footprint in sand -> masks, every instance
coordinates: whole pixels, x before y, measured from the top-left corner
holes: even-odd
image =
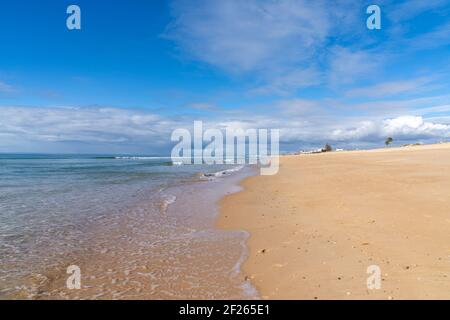
[[[282,264],[276,263],[278,264],[274,264],[273,266],[279,268],[285,267],[287,264],[288,263]]]

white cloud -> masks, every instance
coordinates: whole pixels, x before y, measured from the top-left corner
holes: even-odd
[[[450,125],[430,122],[431,121],[425,121],[421,116],[401,116],[399,117],[390,119],[386,119],[379,122],[373,121],[365,121],[358,124],[354,127],[333,130],[331,138],[336,141],[365,140],[369,141],[375,139],[381,139],[390,136],[400,140],[428,139],[437,138],[450,138]]]
[[[441,47],[446,46],[450,43],[450,22],[448,22],[438,26],[433,30],[423,33],[412,38],[408,38],[404,39],[402,45],[410,50],[429,50]]]
[[[450,3],[450,1],[446,0],[429,0],[425,1],[421,0],[409,0],[404,2],[396,3],[394,1],[394,5],[387,10],[386,10],[388,18],[396,23],[400,23],[406,20],[409,20],[424,12],[437,10]]]
[[[9,94],[17,92],[17,89],[11,85],[7,83],[0,81],[0,93],[4,93]]]
[[[305,116],[309,115],[316,114],[322,111],[322,108],[319,102],[314,100],[302,99],[296,98],[298,99],[283,100],[279,101],[275,106],[275,108],[279,109],[281,114],[291,116]]]
[[[424,91],[426,85],[428,85],[434,80],[430,77],[421,77],[421,78],[405,80],[401,81],[389,81],[377,84],[370,86],[351,89],[346,92],[346,96],[351,97],[361,97],[379,98],[391,96],[405,93],[414,94]]]
[[[204,120],[204,128],[255,128],[280,129],[282,144],[290,144],[295,150],[304,146],[319,146],[328,141],[345,146],[357,144],[363,146],[375,142],[381,144],[387,136],[392,136],[395,140],[409,141],[450,138],[450,124],[427,120],[421,116],[402,116],[393,118],[373,120],[362,117],[352,117],[338,116],[331,114],[324,109],[320,102],[312,100],[294,99],[280,101],[274,104],[272,113],[245,112],[241,111],[238,116],[218,110],[214,117],[183,116],[173,117],[155,114],[149,111],[114,108],[76,108],[68,107],[54,108],[0,107],[0,150],[9,152],[12,150],[29,151],[31,146],[35,152],[55,151],[82,152],[88,151],[93,152],[129,152],[150,152],[155,149],[167,153],[173,145],[170,138],[172,131],[177,128],[192,129],[194,120]],[[76,151],[62,147],[74,144],[78,146]]]
[[[138,111],[110,108],[74,108],[70,107],[56,108],[1,107],[0,128],[0,133],[14,136],[25,141],[48,142],[56,142],[73,141],[95,143],[119,143],[137,141],[141,141],[159,136],[164,131],[165,125],[161,118],[155,115]],[[157,144],[157,140],[150,141]]]
[[[233,0],[226,1],[200,1],[194,5],[189,1],[175,1],[172,6],[172,10],[175,20],[168,29],[166,36],[177,41],[184,48],[196,58],[229,71],[237,72],[255,70],[266,68],[266,64],[283,63],[287,60],[294,61],[300,61],[313,54],[314,49],[324,41],[330,29],[330,22],[326,13],[327,9],[322,1],[308,1],[304,0],[288,1],[261,1],[251,0],[247,1]]]
[[[360,30],[365,30],[365,24],[360,21],[361,6],[353,1],[343,0],[330,2],[323,0],[312,1],[306,0],[287,0],[283,1],[263,0],[238,0],[216,1],[202,0],[193,5],[191,1],[180,0],[172,2],[172,14],[174,19],[163,36],[176,42],[183,53],[187,53],[191,58],[214,66],[228,73],[255,77],[257,85],[252,92],[286,94],[299,88],[314,86],[324,81],[319,66],[330,52],[326,49],[332,36],[347,34],[354,35],[361,33],[350,26],[360,22]]]
[[[188,106],[188,107],[195,110],[206,111],[217,111],[218,107],[216,105],[209,103],[193,103],[189,105]]]
[[[362,121],[355,127],[335,129],[331,133],[330,139],[333,140],[342,141],[361,140],[377,133],[378,130],[375,123],[371,121]]]
[[[275,75],[271,77],[270,81],[267,79],[265,79],[265,84],[261,86],[255,88],[251,91],[255,93],[267,94],[276,93],[282,95],[286,95],[295,90],[299,88],[321,85],[323,76],[321,72],[316,68],[312,67],[308,67],[304,69],[300,69],[289,71],[281,75]]]
[[[234,76],[243,76],[250,93],[288,95],[307,87],[323,85],[336,89],[367,81],[373,82],[386,72],[385,66],[416,50],[428,49],[448,44],[449,26],[445,24],[438,26],[432,31],[424,29],[421,33],[413,38],[408,37],[405,30],[395,33],[401,23],[414,18],[424,12],[438,13],[450,0],[432,0],[428,1],[416,0],[399,2],[387,1],[381,2],[383,13],[392,25],[387,32],[387,38],[377,45],[377,35],[368,32],[365,25],[366,3],[348,0],[329,1],[289,0],[280,1],[266,0],[238,0],[216,1],[200,0],[193,5],[190,0],[173,0],[171,8],[173,20],[163,36],[176,42],[181,53],[192,59],[212,65]],[[378,91],[394,94],[407,91],[412,84],[391,83],[395,88],[377,87]]]
[[[381,65],[382,58],[378,53],[361,50],[354,50],[347,48],[336,46],[330,50],[330,64],[328,72],[328,77],[330,85],[334,87],[342,85],[352,84],[364,78],[370,78],[379,73],[379,69]]]
[[[402,137],[415,137],[413,136],[429,138],[434,137],[450,137],[450,125],[429,122],[425,121],[422,117],[418,116],[405,116],[392,119],[388,119],[383,122],[382,132],[388,135],[396,135]]]
[[[449,0],[441,0],[381,1],[382,15],[391,22],[385,32],[387,37],[380,42],[376,33],[367,31],[365,24],[365,10],[368,3],[349,0],[328,1],[290,0],[279,1],[267,0],[236,0],[218,1],[200,0],[193,5],[190,0],[173,0],[171,9],[174,20],[163,36],[176,42],[181,52],[190,58],[216,67],[234,76],[242,74],[251,93],[286,95],[291,94],[302,88],[321,85],[328,85],[335,90],[368,80],[372,82],[387,72],[385,67],[417,50],[430,49],[448,44],[450,31],[448,23],[436,26],[431,23],[424,24],[422,32],[413,37],[409,36],[404,24],[425,12],[439,15],[441,10],[448,10]],[[407,84],[392,83],[397,88],[378,87],[379,91],[395,94],[395,90],[402,92],[408,90]]]

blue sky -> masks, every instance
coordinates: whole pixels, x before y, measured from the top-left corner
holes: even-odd
[[[203,120],[207,127],[280,128],[282,150],[294,150],[319,146],[325,143],[348,148],[381,146],[389,134],[398,143],[449,140],[450,133],[450,0],[372,1],[240,0],[108,1],[32,1],[18,0],[1,3],[0,15],[0,152],[39,152],[168,153],[171,147],[170,134],[176,128],[191,128],[194,120]],[[66,28],[66,7],[76,3],[81,9],[82,29],[70,31]],[[381,7],[382,30],[368,30],[366,9],[372,3]]]

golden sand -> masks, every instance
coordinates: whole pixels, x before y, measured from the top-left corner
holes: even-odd
[[[244,191],[227,196],[220,202],[221,212],[219,226],[228,229],[245,229],[252,234],[248,242],[250,254],[243,268],[249,279],[259,291],[262,298],[273,299],[450,299],[450,144],[433,145],[363,151],[340,152],[282,157],[278,175],[250,177],[242,182]],[[367,289],[367,268],[372,265],[380,266],[381,272],[381,289]]]

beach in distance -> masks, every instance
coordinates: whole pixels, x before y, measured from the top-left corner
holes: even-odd
[[[254,285],[263,299],[450,299],[450,143],[381,149],[362,151],[334,152],[305,155],[291,155],[281,157],[279,174],[271,176],[252,176],[241,182],[243,191],[226,196],[220,202],[220,217],[217,225],[227,230],[244,229],[251,233],[248,241],[249,256],[243,266],[246,279]],[[380,284],[373,286],[373,278],[379,272]]]

